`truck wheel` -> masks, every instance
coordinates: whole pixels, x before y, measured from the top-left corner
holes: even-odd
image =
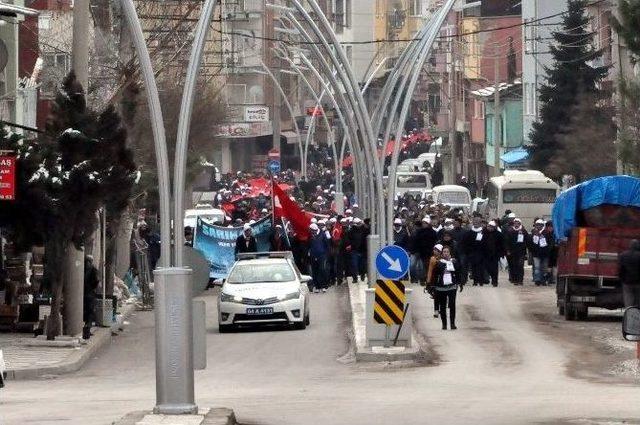
[[[576,308],[575,303],[566,303],[565,305],[564,312],[564,316],[567,321],[571,321],[576,320]]]
[[[561,305],[559,302],[558,307],[558,313],[560,316],[564,316],[565,312],[565,305],[562,303]]]
[[[587,319],[588,315],[588,308],[585,304],[579,303],[577,304],[576,305],[576,319],[581,321],[585,321]]]

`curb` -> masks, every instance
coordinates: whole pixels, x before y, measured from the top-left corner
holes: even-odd
[[[7,370],[7,380],[26,380],[38,378],[44,375],[59,375],[74,372],[78,370],[97,352],[107,345],[111,340],[111,334],[114,327],[119,327],[121,323],[115,323],[109,328],[103,327],[97,328],[87,344],[85,349],[72,354],[67,360],[55,365],[42,367]],[[122,307],[122,321],[126,320],[136,309],[136,303],[127,304]]]
[[[226,408],[212,408],[207,410],[207,413],[203,415],[200,425],[238,425],[233,410]],[[139,423],[142,425],[166,423],[157,421],[167,417],[162,415],[153,416],[155,421],[149,422],[142,422],[144,417],[148,415],[152,415],[152,411],[136,411],[126,415],[120,420],[112,422],[112,425],[135,425]],[[202,416],[200,415],[171,415],[171,424],[194,424],[193,420],[194,416]]]
[[[356,362],[390,362],[413,361],[422,361],[428,356],[428,352],[423,348],[414,328],[412,331],[412,347],[401,350],[390,349],[385,352],[381,350],[377,352],[371,348],[366,346],[366,335],[362,335],[362,326],[359,325],[361,306],[354,301],[352,297],[352,288],[354,284],[350,282],[349,287],[349,299],[351,310],[351,324],[354,336],[352,342],[354,346],[355,356]]]

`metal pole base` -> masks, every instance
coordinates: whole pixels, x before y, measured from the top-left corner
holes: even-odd
[[[193,334],[192,271],[187,268],[172,267],[154,270],[155,282],[155,315],[156,337],[156,402],[155,413],[172,415],[189,414],[195,414],[199,410],[194,402],[194,379]]]
[[[380,235],[372,234],[367,237],[367,243],[368,255],[367,262],[368,284],[369,287],[373,287],[375,285],[377,278],[377,271],[375,262],[377,253],[381,247],[380,244]]]

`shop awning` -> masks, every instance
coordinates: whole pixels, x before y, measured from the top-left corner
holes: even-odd
[[[506,153],[501,156],[502,161],[507,164],[512,164],[522,162],[529,158],[529,154],[527,150],[521,147],[521,148],[516,149]]]
[[[281,136],[286,138],[287,139],[287,143],[290,144],[299,143],[300,140],[297,133],[293,131],[281,131]]]

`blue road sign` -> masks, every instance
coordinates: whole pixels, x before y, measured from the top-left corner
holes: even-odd
[[[393,245],[382,248],[378,253],[376,259],[376,267],[379,274],[384,278],[394,280],[398,280],[405,276],[409,270],[410,264],[409,256],[403,248]]]
[[[276,174],[276,173],[280,172],[280,161],[274,160],[270,160],[268,163],[267,167],[268,171],[272,174]]]

